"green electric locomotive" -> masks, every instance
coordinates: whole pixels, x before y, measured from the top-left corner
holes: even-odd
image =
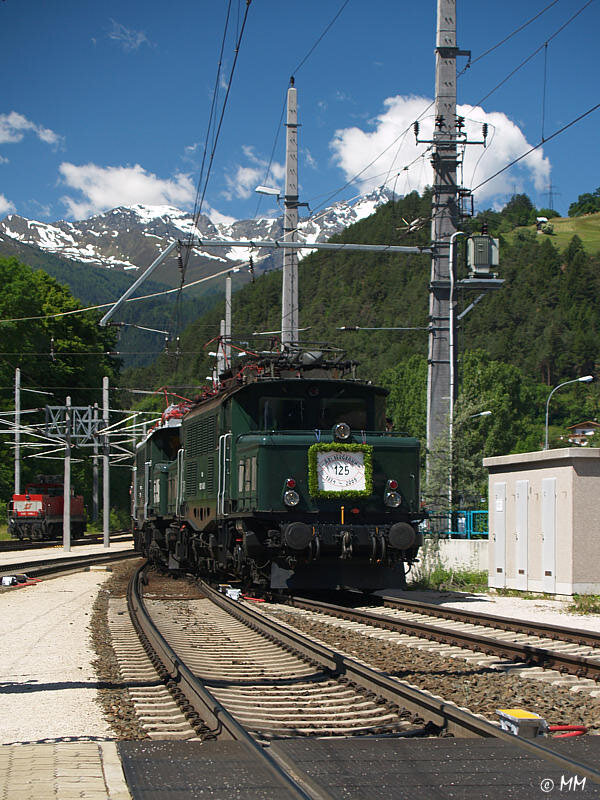
[[[293,363],[282,357],[254,361],[221,382],[220,390],[185,409],[185,413],[170,414],[138,444],[132,491],[132,513],[136,548],[150,559],[173,570],[212,575],[264,588],[312,589],[346,587],[368,590],[404,586],[406,568],[415,561],[421,543],[419,491],[419,441],[385,428],[385,389],[345,376],[348,364],[330,363],[313,353],[296,357]]]

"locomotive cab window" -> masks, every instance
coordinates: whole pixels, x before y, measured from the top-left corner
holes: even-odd
[[[322,398],[319,413],[318,427],[322,429],[328,429],[340,422],[346,422],[353,430],[365,430],[368,428],[367,421],[367,401],[363,398]]]
[[[261,430],[301,430],[309,427],[306,417],[306,401],[301,398],[279,397],[264,397],[259,400],[259,421]]]
[[[27,489],[27,493],[32,494],[41,494],[49,496],[63,496],[64,490],[62,486],[28,486]]]

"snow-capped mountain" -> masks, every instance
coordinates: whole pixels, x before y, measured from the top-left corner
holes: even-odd
[[[280,238],[283,234],[282,217],[241,220],[228,224],[214,223],[202,214],[194,227],[192,215],[171,206],[148,206],[140,204],[128,207],[120,207],[79,222],[60,221],[49,224],[10,214],[0,222],[0,234],[65,258],[105,268],[128,271],[146,267],[172,242],[178,239],[184,241],[193,233],[198,239],[253,240]],[[309,243],[326,240],[351,224],[373,213],[378,206],[389,201],[392,193],[385,189],[377,189],[353,202],[337,203],[300,221],[298,238]],[[264,257],[266,252],[239,247],[223,248],[208,248],[201,245],[194,249],[194,257],[189,264],[201,273],[214,270],[218,261],[223,268],[247,261],[251,254],[255,260],[257,272],[279,266],[281,255]],[[180,281],[174,260],[164,281],[176,284]]]

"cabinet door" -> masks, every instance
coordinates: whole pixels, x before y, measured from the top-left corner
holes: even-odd
[[[514,588],[525,591],[528,587],[528,576],[527,572],[528,560],[528,516],[529,480],[516,481],[515,504],[515,571],[516,569]]]
[[[493,490],[493,515],[494,525],[493,529],[494,557],[489,583],[496,588],[503,588],[506,584],[506,485],[505,482],[494,483]]]
[[[543,592],[554,593],[556,585],[556,478],[547,478],[542,481],[542,585]]]

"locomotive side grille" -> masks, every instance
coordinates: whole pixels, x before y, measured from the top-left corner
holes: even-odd
[[[200,431],[200,448],[199,452],[206,453],[215,449],[216,445],[215,439],[216,427],[216,417],[212,416],[202,421]]]
[[[206,491],[210,492],[214,491],[214,458],[210,455],[207,460],[206,479]]]
[[[187,461],[185,469],[185,498],[188,499],[196,495],[197,489],[198,467],[197,461]]]
[[[187,427],[185,445],[188,456],[194,458],[202,454],[210,452],[214,450],[216,446],[216,416],[212,416],[192,423]]]
[[[200,453],[200,430],[201,422],[195,422],[188,427],[186,433],[186,441],[185,445],[188,456],[195,457]]]

